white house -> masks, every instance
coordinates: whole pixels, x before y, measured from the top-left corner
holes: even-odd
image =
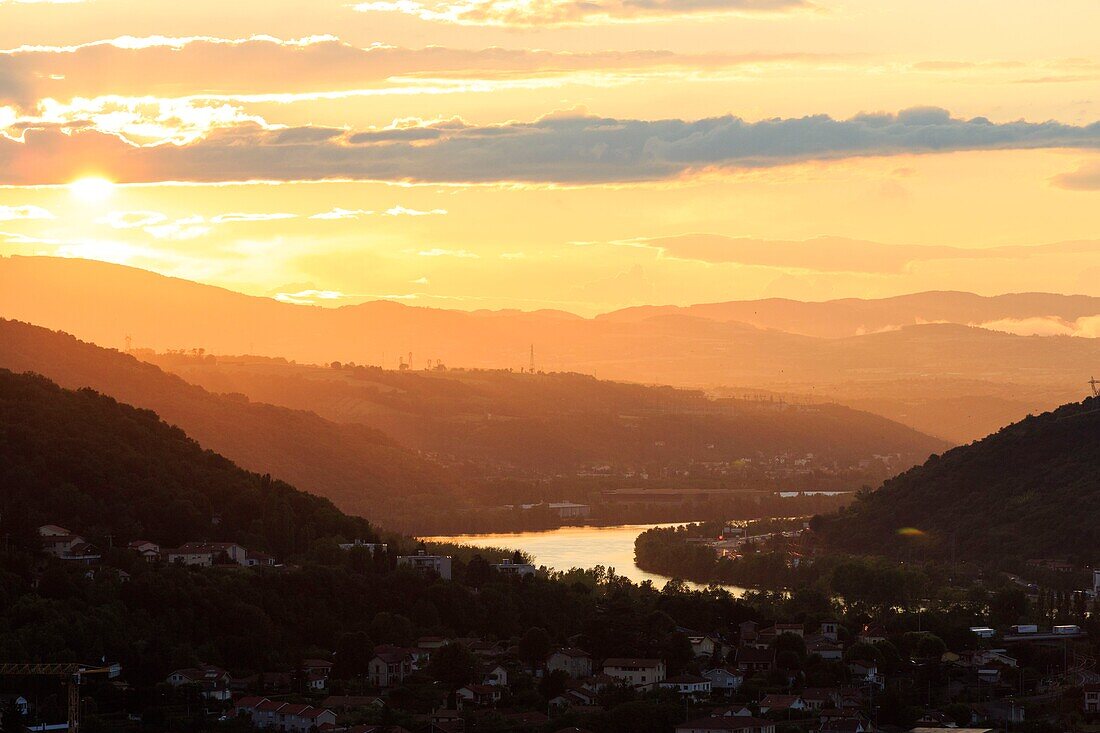
[[[208,567],[223,558],[233,563],[244,566],[248,565],[248,551],[239,544],[227,542],[188,542],[177,548],[169,549],[162,551],[169,563]]]
[[[677,691],[681,696],[696,699],[708,697],[711,693],[712,683],[708,678],[687,674],[670,677],[659,683],[660,688]]]
[[[448,556],[429,555],[423,550],[419,550],[416,555],[398,556],[397,565],[411,568],[419,572],[437,573],[441,578],[449,580],[452,576],[452,558]]]
[[[734,668],[726,667],[719,667],[704,671],[703,675],[711,682],[711,690],[729,693],[740,689],[744,681],[744,675],[739,671]]]
[[[498,686],[507,687],[508,683],[508,672],[506,668],[498,664],[485,674],[484,684],[494,686]]]
[[[664,662],[658,659],[626,658],[610,658],[604,661],[603,673],[631,686],[638,688],[652,688],[666,679],[666,670]]]
[[[550,653],[546,660],[546,668],[548,672],[562,671],[574,679],[582,679],[590,676],[592,672],[592,661],[590,655],[583,650],[573,647],[565,647]]]
[[[512,559],[508,558],[499,563],[492,566],[501,574],[519,577],[536,574],[537,569],[533,564],[527,563],[515,563]]]
[[[404,680],[412,671],[412,659],[410,655],[402,651],[384,651],[375,654],[368,664],[368,678],[372,686],[379,688],[385,688],[393,686]]]
[[[128,549],[135,552],[148,562],[154,562],[159,559],[161,549],[159,545],[150,541],[144,540],[136,540],[128,543]]]
[[[224,701],[229,700],[231,696],[230,684],[231,680],[230,674],[226,671],[217,667],[207,665],[199,668],[187,668],[174,671],[167,677],[166,682],[174,687],[185,685],[196,685],[200,688],[201,694],[205,699]]]
[[[469,684],[456,690],[456,696],[461,706],[472,705],[480,707],[490,707],[500,700],[502,696],[502,690],[500,686],[492,685]]]

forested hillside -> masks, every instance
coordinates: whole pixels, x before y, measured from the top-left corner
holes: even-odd
[[[830,547],[858,552],[908,557],[990,561],[1012,558],[1068,557],[1087,564],[1100,558],[1100,398],[1090,398],[1041,415],[1028,417],[978,442],[949,451],[886,482],[878,491],[860,496],[854,504],[835,515],[818,520],[816,530],[822,541]]]
[[[178,428],[163,423],[155,413],[123,404],[89,389],[64,390],[40,375],[18,375],[0,368],[0,512],[5,532],[15,541],[38,547],[37,527],[43,524],[58,524],[89,538],[110,537],[116,545],[142,538],[167,546],[194,540],[229,540],[284,556],[304,548],[312,538],[324,536],[371,537],[375,535],[367,520],[342,514],[330,501],[297,490],[285,483],[241,469],[222,456],[204,449]]]
[[[251,402],[242,395],[216,395],[130,356],[77,340],[70,335],[0,318],[0,368],[41,373],[66,388],[90,387],[124,402],[155,411],[168,422],[177,425],[207,447],[252,470],[261,471],[335,501],[345,511],[369,515],[377,521],[399,522],[420,494],[456,494],[457,482],[440,466],[399,445],[382,433],[362,425],[333,423],[307,411]]]

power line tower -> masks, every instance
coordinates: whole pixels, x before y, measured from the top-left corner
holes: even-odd
[[[1098,380],[1093,376],[1088,383],[1090,386],[1094,397],[1100,397],[1100,380]]]
[[[132,340],[130,335],[126,335],[125,338],[126,353],[130,353],[132,349]]]
[[[534,347],[533,342],[530,346],[529,359],[529,372],[534,374],[535,370],[535,362]]]

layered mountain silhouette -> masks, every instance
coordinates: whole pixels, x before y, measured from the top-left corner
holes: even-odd
[[[644,307],[587,319],[558,311],[448,311],[380,301],[336,308],[287,304],[113,264],[85,260],[35,257],[0,258],[0,315],[65,330],[95,343],[120,348],[127,342],[156,350],[203,348],[207,353],[264,355],[311,363],[350,362],[397,367],[399,357],[417,369],[440,360],[451,366],[518,369],[528,366],[532,345],[537,369],[589,373],[603,378],[704,388],[726,396],[761,390],[803,400],[836,401],[878,413],[944,439],[960,443],[980,437],[1032,411],[1048,409],[1083,395],[1084,382],[1100,362],[1100,339],[1026,336],[974,326],[1034,322],[1086,334],[1100,309],[1099,298],[1042,294],[1008,295],[988,298],[965,293],[928,293],[877,300],[844,300],[813,304],[773,299],[685,307]]]
[[[817,532],[824,543],[834,549],[917,558],[960,558],[983,561],[1072,557],[1087,565],[1100,559],[1100,512],[1097,508],[1100,486],[1100,400],[1094,397],[1036,416],[1031,416],[970,445],[958,447],[888,481],[877,491],[861,496],[853,505],[821,521]]]

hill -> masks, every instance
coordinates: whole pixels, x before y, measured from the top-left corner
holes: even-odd
[[[991,561],[1009,558],[1075,557],[1085,564],[1100,560],[1100,512],[1098,508],[1100,465],[1100,398],[1090,398],[1041,415],[1029,417],[975,443],[953,449],[886,482],[878,491],[861,496],[854,504],[835,515],[821,519],[817,531],[822,541],[833,548],[870,554]]]
[[[627,472],[685,470],[696,464],[815,454],[815,465],[853,467],[877,454],[898,454],[900,465],[912,465],[946,444],[878,416],[831,404],[799,405],[737,399],[713,399],[698,391],[613,382],[573,373],[530,374],[499,370],[392,371],[336,364],[324,368],[269,359],[141,353],[142,357],[213,391],[243,393],[254,399],[314,411],[331,420],[361,423],[382,430],[408,446],[455,460],[471,460],[511,472],[570,473],[600,465]]]
[[[400,522],[420,494],[452,495],[458,492],[458,482],[442,467],[401,446],[382,433],[361,425],[333,423],[310,412],[251,402],[242,395],[216,395],[128,355],[80,341],[69,335],[13,321],[0,320],[0,366],[16,372],[35,371],[68,388],[90,387],[122,401],[154,411],[202,443],[249,469],[265,472],[330,499],[346,511],[367,514],[386,524]]]
[[[297,490],[285,483],[241,469],[225,458],[203,448],[179,429],[162,422],[155,413],[123,404],[89,389],[65,390],[40,375],[14,373],[0,368],[0,504],[4,532],[16,540],[30,536],[36,546],[38,525],[60,524],[92,537],[111,536],[118,545],[137,539],[150,539],[167,546],[190,540],[232,540],[253,549],[265,550],[284,556],[302,550],[313,536],[374,537],[368,521],[342,514],[330,501]]]
[[[1031,412],[1045,410],[1080,397],[1090,371],[1100,360],[1100,338],[1036,337],[972,327],[976,323],[1006,328],[1038,324],[1052,333],[1071,331],[1100,313],[1100,299],[1039,293],[985,297],[964,293],[923,293],[879,300],[842,300],[819,303],[776,300],[744,301],[686,307],[645,307],[588,319],[557,311],[450,311],[382,301],[332,308],[287,304],[118,265],[86,260],[40,257],[0,257],[0,315],[62,330],[101,345],[123,349],[128,335],[135,347],[158,350],[203,348],[209,353],[261,355],[323,365],[335,361],[398,367],[398,359],[411,356],[415,370],[439,359],[454,368],[526,368],[532,344],[538,369],[582,372],[610,379],[707,389],[728,396],[762,389],[801,400],[834,401],[875,412],[951,442],[971,441]]]

